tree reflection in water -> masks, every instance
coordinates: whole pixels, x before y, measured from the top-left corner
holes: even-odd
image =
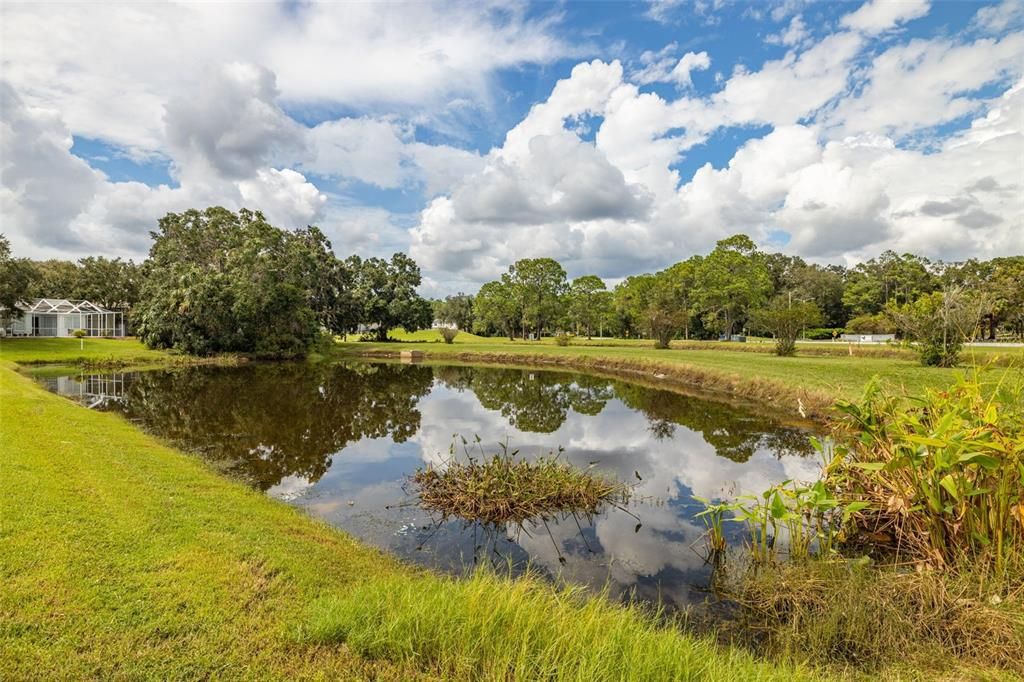
[[[188,368],[174,371],[140,372],[131,378],[124,400],[116,407],[132,420],[164,438],[195,452],[264,491],[279,483],[286,476],[300,476],[315,483],[331,466],[331,457],[348,444],[364,438],[387,438],[403,443],[420,429],[419,399],[429,393],[432,382],[432,370],[421,366],[370,364],[353,365],[262,364],[233,368]]]
[[[416,434],[420,427],[419,400],[430,393],[434,379],[451,390],[472,392],[482,407],[500,413],[512,427],[524,432],[546,434],[560,429],[570,411],[589,416],[599,415],[610,400],[617,399],[648,417],[650,433],[660,440],[672,438],[677,425],[698,432],[720,455],[737,462],[746,462],[759,447],[781,454],[810,454],[811,448],[803,430],[779,426],[773,420],[736,407],[613,380],[564,373],[502,368],[448,367],[396,364],[294,364],[255,364],[239,367],[200,367],[126,374],[124,396],[109,406],[158,435],[191,450],[264,491],[280,483],[285,476],[298,476],[315,483],[329,468],[332,456],[349,444],[367,438],[388,438],[399,444]],[[94,381],[95,377],[85,374],[80,381]]]

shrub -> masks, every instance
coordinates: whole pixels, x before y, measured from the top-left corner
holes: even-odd
[[[822,315],[817,305],[809,301],[792,301],[789,297],[781,296],[775,299],[765,308],[755,311],[750,322],[754,328],[771,332],[775,339],[775,353],[780,356],[791,356],[796,354],[796,340],[804,328],[821,323]]]
[[[922,364],[930,366],[951,367],[957,364],[960,350],[964,341],[976,332],[984,307],[983,301],[955,289],[923,296],[913,303],[889,310],[890,314],[901,331],[917,343]]]
[[[847,323],[845,328],[846,332],[854,334],[891,333],[895,330],[895,326],[891,320],[883,314],[863,314],[850,319]]]
[[[714,555],[722,545],[720,528],[726,512],[748,526],[749,550],[738,563],[716,562],[716,589],[739,605],[744,633],[758,632],[757,645],[781,656],[871,667],[889,659],[913,657],[915,664],[944,666],[965,657],[975,665],[1024,672],[1024,616],[1019,609],[1019,595],[1024,593],[1024,380],[1007,370],[996,386],[982,386],[977,379],[960,378],[949,390],[931,390],[919,399],[883,390],[877,380],[869,383],[861,400],[837,403],[841,416],[831,451],[815,440],[813,445],[830,456],[820,479],[812,485],[787,482],[731,502],[704,502],[708,544]],[[869,556],[846,559],[867,550]]]
[[[555,343],[559,346],[569,346],[570,344],[571,338],[569,334],[562,332],[555,336]]]
[[[453,344],[454,340],[460,331],[456,328],[443,327],[438,330],[443,339],[446,344]]]
[[[876,380],[869,384],[861,401],[837,403],[844,420],[835,457],[825,471],[825,480],[843,503],[856,502],[866,505],[853,518],[858,538],[869,538],[874,545],[887,545],[901,556],[936,564],[991,562],[1001,571],[1012,557],[1024,554],[1024,392],[1020,380],[1010,380],[1007,373],[991,397],[986,397],[978,380],[959,379],[948,391],[928,390],[923,398],[913,400],[910,409],[899,396],[882,391]]]
[[[935,672],[935,679],[1005,679],[1004,675],[950,674],[948,669],[968,665],[1024,673],[1024,614],[1011,602],[992,599],[993,585],[979,589],[978,575],[931,571],[907,571],[892,567],[880,567],[863,560],[830,560],[750,566],[722,566],[716,577],[718,589],[739,605],[740,614],[733,628],[737,637],[753,641],[758,650],[777,658],[810,661],[823,666],[856,666],[865,679],[879,679],[864,674],[888,666],[910,666],[916,673],[909,679],[933,679],[923,671]],[[884,679],[903,679],[897,674],[880,676]]]

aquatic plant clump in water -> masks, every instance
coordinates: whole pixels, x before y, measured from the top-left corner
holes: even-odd
[[[426,510],[438,513],[445,519],[455,517],[466,521],[497,525],[522,523],[530,520],[550,518],[562,514],[582,513],[588,515],[596,514],[604,503],[619,504],[628,502],[631,487],[598,474],[592,468],[580,469],[560,460],[557,455],[528,460],[516,457],[517,452],[502,452],[488,458],[450,461],[443,470],[432,467],[418,470],[411,478],[413,493]]]

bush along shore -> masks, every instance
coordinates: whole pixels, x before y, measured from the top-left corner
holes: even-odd
[[[906,398],[869,383],[861,400],[840,402],[833,444],[815,443],[826,460],[821,479],[810,484],[787,482],[734,502],[706,501],[707,547],[719,567],[716,578],[717,589],[740,605],[740,637],[756,633],[756,644],[778,657],[829,666],[848,665],[871,671],[897,662],[914,670],[944,671],[962,665],[974,666],[972,674],[1024,675],[1024,385],[1019,374],[1006,371],[993,391],[983,391],[978,378],[962,378],[947,390],[928,390],[923,397]],[[739,521],[750,530],[746,549],[738,555],[725,554],[721,527]]]

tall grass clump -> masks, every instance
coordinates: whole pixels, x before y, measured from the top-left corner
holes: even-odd
[[[954,667],[962,660],[977,668],[1024,675],[1024,389],[1020,376],[1008,370],[995,386],[981,384],[977,378],[960,377],[951,387],[911,397],[884,390],[877,381],[870,382],[860,400],[837,403],[840,419],[829,447],[813,443],[827,457],[821,478],[812,484],[785,482],[756,495],[706,505],[710,545],[726,511],[750,529],[748,550],[727,562],[717,562],[716,587],[738,605],[743,638],[755,633],[758,647],[784,659],[873,669],[912,659],[917,666]]]
[[[874,564],[864,559],[846,560],[833,558],[802,562],[787,561],[768,565],[723,565],[716,578],[719,588],[739,607],[737,621],[726,625],[738,641],[747,641],[772,659],[811,664],[829,669],[851,667],[861,673],[877,673],[886,668],[898,680],[900,665],[919,672],[916,679],[1002,679],[1007,673],[1024,675],[1024,612],[1020,604],[1020,590],[1001,593],[981,587],[975,574]],[[972,671],[964,676],[949,673],[960,668]],[[980,677],[979,670],[991,672],[991,676]]]
[[[453,517],[466,521],[497,525],[522,523],[529,520],[550,518],[556,515],[578,513],[589,515],[596,514],[604,503],[625,503],[629,494],[629,486],[596,473],[590,468],[577,468],[553,455],[530,460],[519,458],[504,445],[501,453],[479,459],[471,456],[467,461],[450,460],[443,469],[431,467],[420,469],[411,477],[412,493],[426,510],[440,514],[443,520]]]
[[[962,377],[947,390],[928,390],[922,398],[906,398],[882,390],[877,382],[870,382],[861,400],[837,403],[842,418],[835,458],[825,470],[825,479],[842,504],[858,503],[864,507],[852,516],[851,540],[891,549],[897,557],[938,565],[991,564],[999,573],[1013,567],[1024,552],[1024,391],[1021,380],[1007,372],[988,396],[978,380]]]
[[[309,640],[319,643],[343,643],[365,658],[412,663],[445,679],[472,680],[798,680],[810,677],[799,668],[762,663],[740,649],[719,647],[709,639],[690,638],[641,606],[612,604],[604,595],[587,595],[581,588],[556,588],[539,577],[504,578],[482,569],[466,579],[427,576],[417,580],[401,579],[368,581],[342,594],[322,598],[313,605],[304,632]]]

